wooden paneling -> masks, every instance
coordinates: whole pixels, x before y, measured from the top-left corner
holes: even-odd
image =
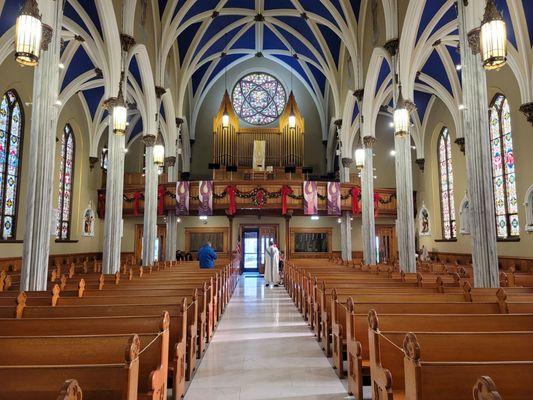
[[[224,258],[229,257],[229,244],[230,240],[229,235],[229,227],[196,227],[194,228],[185,228],[185,252],[191,252],[191,234],[196,233],[219,233],[223,235],[223,250],[217,254],[219,258]]]

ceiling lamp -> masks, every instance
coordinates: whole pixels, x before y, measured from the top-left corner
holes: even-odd
[[[225,105],[224,111],[222,117],[222,125],[223,129],[228,129],[230,125],[230,118],[229,114],[227,110],[227,105]]]
[[[153,148],[153,158],[154,164],[160,167],[164,165],[165,151],[165,149],[163,145],[159,143],[160,144],[156,144]]]
[[[291,105],[291,111],[288,120],[289,129],[294,130],[296,129],[296,116],[294,112],[292,104]]]
[[[365,161],[365,151],[362,147],[358,147],[355,151],[355,164],[358,171],[362,171],[364,167]]]
[[[393,114],[395,135],[401,136],[405,136],[409,134],[410,122],[410,114],[405,99],[403,98],[401,85],[399,85],[399,93],[396,108]]]
[[[41,46],[42,30],[42,24],[37,2],[36,0],[26,0],[16,21],[15,46],[15,59],[21,65],[34,67],[38,64]]]
[[[480,37],[480,50],[484,68],[487,70],[499,69],[505,65],[507,61],[507,37],[506,24],[501,14],[497,9],[494,0],[487,0],[484,16],[481,24]]]
[[[112,111],[113,133],[118,136],[122,136],[125,135],[127,126],[127,110],[126,103],[124,99],[122,87],[122,82],[123,78],[121,76],[121,80],[119,86],[119,90],[118,97],[114,99],[112,106],[113,107]]]

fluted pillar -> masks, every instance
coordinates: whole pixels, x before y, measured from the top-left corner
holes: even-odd
[[[345,261],[352,261],[352,217],[351,212],[347,211],[343,211],[341,218],[341,247],[342,259]],[[349,183],[350,181],[349,168],[353,160],[350,158],[342,158],[341,181],[345,183]]]
[[[22,261],[22,266],[20,290],[46,290],[49,252],[51,236],[55,236],[55,230],[52,231],[52,207],[56,192],[53,188],[55,174],[54,168],[58,111],[57,101],[59,90],[59,76],[60,42],[62,19],[62,2],[49,0],[39,2],[39,6],[42,13],[43,29],[43,49],[41,53],[39,64],[35,69],[33,87],[31,128],[29,144],[29,155],[27,192],[26,205],[20,210],[26,215]]]
[[[177,239],[177,218],[175,210],[171,210],[167,213],[166,226],[166,252],[165,257],[166,261],[176,261]],[[178,166],[176,163],[176,156],[171,156],[166,158],[168,182],[174,182],[177,180],[178,170]]]
[[[413,193],[412,170],[411,143],[411,137],[409,133],[406,135],[395,135],[394,139],[396,156],[395,161],[396,188],[397,202],[397,212],[396,229],[400,268],[405,272],[411,273],[416,272],[414,204]],[[393,84],[394,100],[394,106],[396,107],[398,96],[398,88],[399,82],[397,81],[398,73],[397,69],[399,41],[398,39],[392,39],[387,42],[384,47],[389,53],[392,59],[391,68],[391,72],[395,80]]]
[[[120,268],[122,226],[123,198],[123,187],[125,148],[125,136],[113,134],[112,129],[109,127],[108,140],[108,163],[106,185],[106,198],[105,207],[104,230],[103,253],[102,266],[104,274],[115,274]],[[112,127],[112,118],[110,115],[109,120],[109,126]]]
[[[144,221],[142,255],[143,265],[148,266],[153,265],[155,258],[155,245],[157,237],[157,200],[158,178],[158,167],[154,164],[153,153],[153,148],[156,143],[156,135],[143,135],[143,141],[146,149],[145,160],[145,184]]]
[[[364,167],[361,173],[362,216],[363,257],[365,265],[371,265],[376,264],[377,260],[376,251],[376,239],[374,200],[374,179],[373,156],[373,147],[376,140],[373,136],[367,136],[363,138],[365,154],[365,162]]]
[[[488,101],[486,75],[481,63],[478,44],[479,38],[479,25],[484,7],[484,2],[478,0],[470,1],[467,6],[460,0],[458,4],[460,46],[461,54],[463,90],[463,122],[464,126],[470,220],[472,243],[472,255],[475,287],[499,287],[499,278],[497,250],[497,238],[495,222],[495,210],[493,192],[488,113]]]

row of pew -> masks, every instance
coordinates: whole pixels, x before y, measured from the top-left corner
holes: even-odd
[[[363,385],[371,384],[373,400],[414,399],[421,400],[468,399],[474,394],[476,400],[487,400],[484,394],[499,391],[503,400],[533,399],[533,388],[530,383],[533,375],[533,287],[516,286],[493,289],[473,288],[472,278],[456,271],[434,271],[420,267],[417,273],[404,273],[389,265],[364,266],[360,265],[345,265],[337,260],[315,260],[297,260],[286,265],[285,286],[296,305],[313,330],[327,356],[331,356],[333,367],[340,378],[347,376],[349,391],[357,399],[363,399]]]
[[[200,269],[196,262],[164,262],[148,268],[124,264],[116,274],[109,275],[101,273],[101,265],[74,265],[50,268],[48,290],[40,292],[20,291],[16,272],[11,287],[0,293],[0,399],[57,399],[59,393],[66,399],[157,399],[167,399],[167,389],[172,387],[172,399],[180,399],[184,395],[187,381],[191,380],[199,360],[203,355],[238,280],[238,260],[228,261],[210,270]]]

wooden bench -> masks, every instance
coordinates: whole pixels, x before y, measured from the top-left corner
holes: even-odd
[[[22,360],[17,355],[7,360],[8,364],[0,361],[0,398],[7,400],[51,399],[56,398],[58,389],[65,381],[74,377],[84,389],[84,400],[91,400],[107,399],[112,400],[133,400],[138,398],[139,354],[142,346],[138,335],[131,335],[127,337],[123,337],[114,344],[118,349],[112,350],[113,354],[109,354],[105,362],[88,364],[83,359],[81,363],[69,364],[54,364],[55,354],[50,354],[42,365],[22,364]],[[13,343],[14,339],[8,339],[15,349],[20,348],[21,342]],[[0,357],[5,361],[7,355],[2,350]],[[36,349],[36,351],[48,351],[48,348]],[[71,354],[80,354],[77,352],[67,351]],[[64,353],[64,348],[58,350]],[[87,360],[92,355],[88,353]]]
[[[529,373],[533,372],[533,346],[528,345],[533,339],[533,332],[423,332],[409,333],[398,331],[379,331],[370,326],[369,331],[369,351],[373,398],[378,399],[407,399],[414,400],[459,399],[468,398],[471,394],[473,382],[481,375],[488,374],[494,376],[510,377],[507,373],[501,373],[508,367],[518,374],[522,364]]]

